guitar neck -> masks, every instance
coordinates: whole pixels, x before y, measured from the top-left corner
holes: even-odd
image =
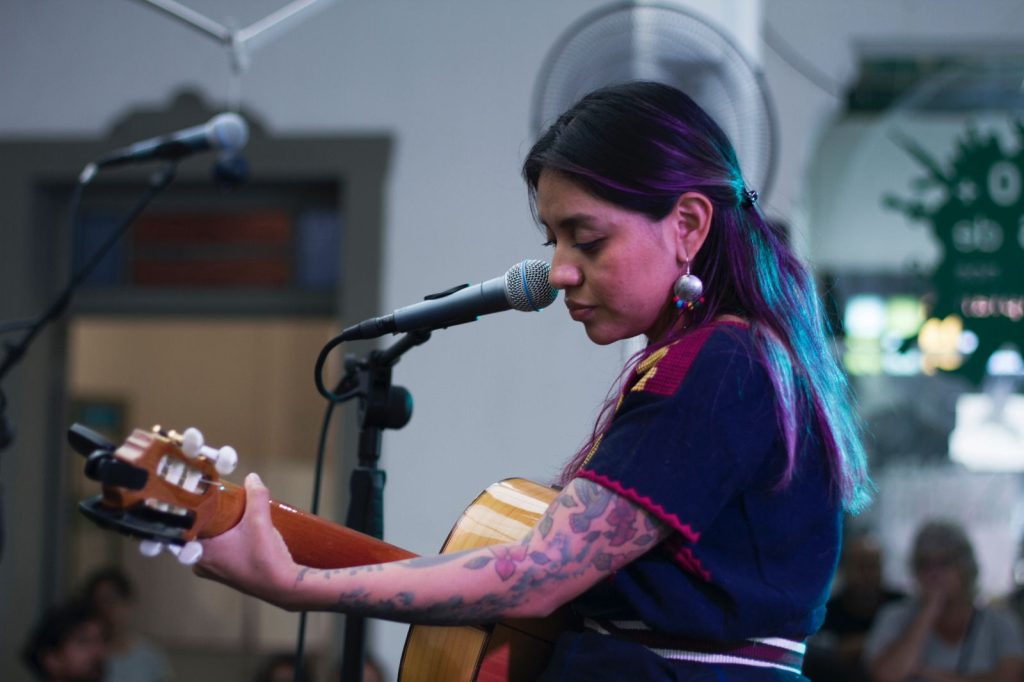
[[[294,560],[301,565],[317,568],[342,568],[395,561],[414,557],[418,555],[377,539],[274,500],[270,500],[271,518],[274,526],[281,534]],[[218,505],[211,521],[198,533],[201,538],[213,537],[229,530],[241,520],[245,506],[245,492],[242,487],[221,481],[222,490],[208,503]]]

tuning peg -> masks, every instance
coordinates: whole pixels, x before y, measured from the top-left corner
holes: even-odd
[[[98,450],[113,452],[116,446],[98,433],[81,424],[75,423],[68,429],[68,437],[69,443],[74,450],[80,454],[87,457]]]
[[[204,446],[204,438],[202,433],[194,427],[187,428],[182,436],[182,443],[181,448],[185,455],[191,458],[195,458],[199,456]]]
[[[185,455],[191,458],[195,458],[201,455],[214,462],[216,470],[222,475],[228,475],[234,471],[238,462],[238,455],[234,448],[227,446],[216,449],[205,445],[203,434],[197,428],[191,427],[183,432],[181,448]]]
[[[230,446],[223,446],[217,451],[215,463],[216,470],[222,475],[229,475],[234,471],[238,463],[238,456],[236,450]]]
[[[145,486],[148,479],[148,470],[118,460],[110,454],[98,451],[90,456],[87,462],[86,469],[87,476],[100,481],[105,485],[126,488],[132,490],[142,490]]]
[[[151,558],[155,557],[162,552],[164,545],[165,544],[158,541],[150,540],[141,540],[139,544],[139,550],[142,555]]]
[[[199,561],[203,553],[202,545],[196,541],[190,541],[181,546],[172,544],[168,544],[168,550],[175,554],[179,562],[184,565],[192,565]]]

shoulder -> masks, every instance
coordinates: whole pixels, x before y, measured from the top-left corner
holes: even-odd
[[[991,627],[1011,634],[1015,637],[1024,637],[1024,633],[1022,633],[1022,625],[1017,614],[1012,611],[1004,605],[999,603],[995,603],[978,610],[983,618],[988,622]]]
[[[756,362],[756,351],[749,326],[744,323],[719,322],[706,325],[687,334],[682,338],[654,351],[637,365],[631,391],[667,395],[675,394],[691,374],[712,377],[728,372],[749,372],[760,364]]]

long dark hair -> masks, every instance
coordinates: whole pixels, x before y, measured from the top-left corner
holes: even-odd
[[[785,487],[794,475],[800,432],[818,427],[827,449],[833,484],[847,510],[858,511],[869,502],[871,488],[858,420],[850,398],[848,382],[831,348],[826,322],[812,276],[791,250],[782,230],[767,221],[745,185],[735,151],[721,128],[687,95],[667,85],[651,82],[632,82],[593,91],[562,115],[532,147],[522,167],[534,211],[540,173],[546,169],[561,172],[598,198],[656,221],[665,218],[683,192],[700,192],[714,204],[713,219],[706,241],[692,264],[692,271],[704,282],[705,302],[688,314],[687,324],[652,344],[634,358],[629,370],[655,350],[726,313],[748,318],[755,343],[776,391],[778,416],[789,460],[778,486]],[[563,484],[573,476],[610,424],[615,400],[606,401],[591,438],[563,470]]]

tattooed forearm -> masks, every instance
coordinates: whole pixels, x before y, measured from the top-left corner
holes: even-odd
[[[428,624],[449,625],[480,623],[511,616],[524,617],[544,615],[650,549],[668,535],[671,530],[630,501],[590,481],[576,480],[559,494],[534,528],[517,542],[367,567],[329,571],[301,569],[295,583],[305,582],[317,594],[323,594],[339,611],[372,617]]]
[[[349,569],[336,568],[338,569],[320,569],[308,567],[302,567],[298,572],[295,582],[296,586],[308,578],[318,577],[328,581],[333,576],[341,573]],[[370,567],[361,567],[365,569]]]
[[[401,592],[391,598],[373,598],[362,587],[341,593],[337,604],[338,610],[368,617],[431,625],[466,625],[498,620],[521,601],[522,596],[490,594],[475,600],[468,600],[460,596],[453,596],[438,602],[417,603],[416,595],[411,592]]]

